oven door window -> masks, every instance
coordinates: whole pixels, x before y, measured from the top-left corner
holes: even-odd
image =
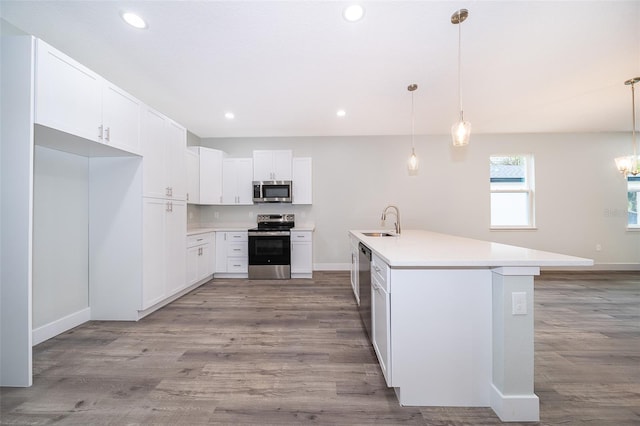
[[[286,265],[290,264],[290,236],[249,236],[249,265]]]

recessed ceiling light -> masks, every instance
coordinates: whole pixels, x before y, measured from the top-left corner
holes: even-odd
[[[122,19],[130,25],[136,28],[141,29],[145,29],[147,28],[147,24],[141,17],[134,13],[130,12],[122,12],[121,15]]]
[[[233,120],[235,117],[234,113],[230,112],[226,112],[228,113],[224,113],[226,114],[224,115],[227,120]]]
[[[363,18],[364,14],[364,9],[361,5],[357,4],[353,4],[345,8],[343,12],[343,15],[346,20],[350,22],[356,22]]]
[[[339,117],[345,117],[346,115],[346,111],[342,109],[341,109],[337,111],[336,115]]]

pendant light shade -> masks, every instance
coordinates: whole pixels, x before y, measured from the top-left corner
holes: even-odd
[[[419,162],[415,152],[414,135],[415,137],[415,125],[414,102],[414,91],[418,88],[417,84],[410,84],[407,89],[411,94],[411,138],[412,146],[411,155],[408,162],[408,169],[409,175],[413,176],[417,175],[419,168]]]
[[[625,81],[624,85],[631,85],[632,101],[632,150],[633,154],[629,156],[617,157],[615,161],[617,169],[626,177],[630,174],[634,176],[640,174],[640,159],[638,155],[638,148],[636,138],[636,123],[635,100],[635,84],[640,82],[640,77],[636,77]]]
[[[458,26],[458,84],[458,100],[460,116],[460,120],[452,125],[451,132],[453,145],[457,147],[468,145],[471,132],[471,124],[467,121],[464,120],[462,105],[461,84],[462,67],[461,66],[461,25],[467,18],[469,14],[468,9],[460,9],[451,16],[451,23]]]

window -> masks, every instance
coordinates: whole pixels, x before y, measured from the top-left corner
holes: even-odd
[[[490,180],[491,202],[491,228],[529,228],[534,226],[534,188],[533,157],[529,155],[498,155],[490,157]]]
[[[640,210],[640,175],[635,176],[627,176],[628,198],[628,228],[640,228],[640,218],[638,214]]]

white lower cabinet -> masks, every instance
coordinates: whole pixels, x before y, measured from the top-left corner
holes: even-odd
[[[372,283],[371,287],[372,323],[372,343],[385,379],[388,386],[391,386],[391,333],[390,310],[390,292],[388,266],[374,255],[372,258],[371,269],[371,279]]]
[[[197,283],[211,277],[214,271],[214,263],[213,248],[215,241],[215,237],[213,232],[187,236],[187,286]]]
[[[149,198],[145,198],[143,202],[143,264],[142,297],[140,310],[145,310],[171,296],[186,287],[186,257],[184,249],[186,242],[186,202],[172,200]]]
[[[291,231],[291,274],[292,278],[312,278],[313,262],[313,254],[312,231]]]
[[[216,232],[215,243],[215,275],[222,277],[231,277],[246,278],[248,273],[248,235],[246,231],[234,231],[224,232]]]

